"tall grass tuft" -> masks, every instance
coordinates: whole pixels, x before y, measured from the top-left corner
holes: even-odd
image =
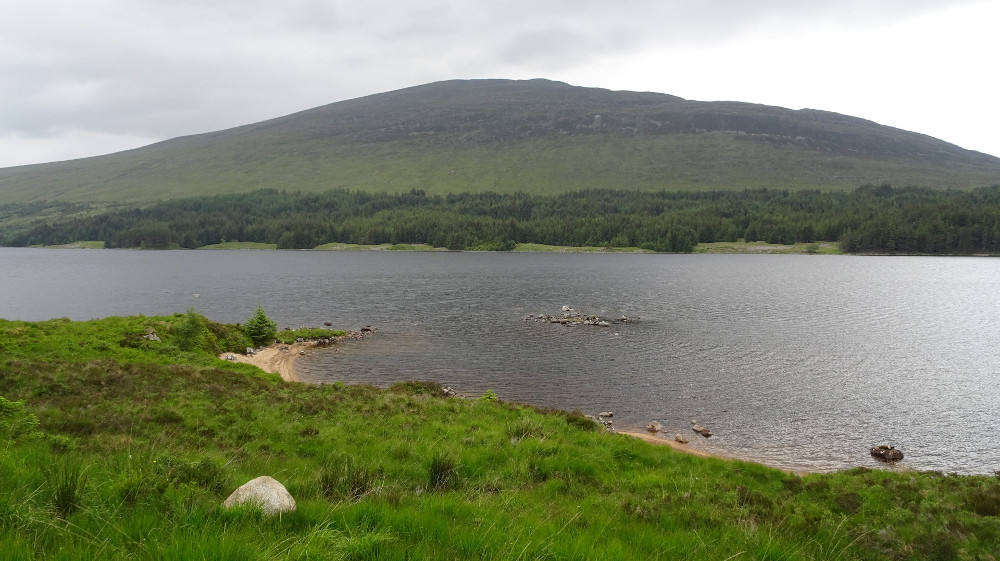
[[[537,419],[529,418],[521,418],[506,426],[506,433],[509,439],[513,442],[518,442],[529,437],[542,437],[542,426]]]
[[[82,499],[83,491],[86,481],[83,468],[79,462],[72,458],[65,458],[45,472],[47,482],[51,495],[52,505],[59,517],[65,518],[77,511],[82,505]]]
[[[339,500],[358,501],[379,490],[384,480],[384,471],[380,468],[371,468],[359,464],[350,456],[344,455],[335,458],[324,466],[319,476],[319,485],[321,494],[325,497],[332,500]]]
[[[458,464],[454,457],[448,454],[439,452],[434,455],[429,466],[429,489],[432,491],[445,491],[457,488],[459,483],[458,471]]]

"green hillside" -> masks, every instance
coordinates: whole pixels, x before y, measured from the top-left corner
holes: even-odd
[[[1000,181],[1000,159],[925,136],[838,114],[732,102],[698,102],[658,93],[617,92],[546,81],[473,80],[440,82],[327,105],[280,118],[223,131],[178,138],[137,149],[104,156],[62,162],[0,169],[0,203],[44,200],[144,202],[196,195],[245,192],[265,188],[321,192],[335,187],[397,193],[419,188],[430,194],[485,191],[548,194],[585,189],[700,190],[760,188],[799,189],[850,189],[866,183],[958,188],[991,185]]]

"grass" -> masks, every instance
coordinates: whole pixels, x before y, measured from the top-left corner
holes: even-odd
[[[225,242],[221,243],[203,246],[197,249],[210,250],[272,250],[277,248],[277,244],[273,244],[254,242]]]
[[[696,245],[694,253],[715,253],[726,254],[741,253],[748,254],[842,254],[835,242],[799,243],[792,245],[770,244],[763,242],[738,242],[701,243]],[[518,243],[513,252],[607,253],[652,253],[652,251],[636,247],[559,246],[530,243]],[[425,244],[385,244],[371,245],[336,243],[319,245],[314,250],[342,251],[448,251],[443,248],[438,248]],[[216,250],[275,250],[277,245],[252,242],[226,242],[198,248]],[[53,248],[104,248],[104,242],[78,242],[57,246],[46,246]]]
[[[1000,547],[1000,478],[859,469],[800,477],[755,464],[690,456],[604,431],[580,415],[495,400],[447,398],[435,382],[404,383],[388,388],[287,383],[254,367],[217,360],[213,354],[225,341],[236,342],[235,327],[205,322],[213,336],[202,338],[203,348],[184,352],[173,341],[173,327],[184,315],[33,322],[0,321],[0,395],[6,397],[0,427],[0,559],[673,559],[995,559]],[[262,474],[281,480],[299,504],[296,512],[269,519],[252,509],[222,510],[219,503],[237,486]],[[162,340],[134,339],[152,328]],[[11,423],[32,427],[32,432],[4,430]]]
[[[753,189],[851,189],[866,183],[965,188],[994,184],[1000,172],[998,161],[919,135],[839,115],[729,102],[701,103],[652,94],[616,93],[536,81],[519,83],[452,82],[350,100],[235,129],[175,139],[134,150],[92,158],[0,169],[0,203],[48,200],[134,204],[214,193],[240,193],[267,187],[315,192],[336,188],[397,192],[421,189],[433,194],[492,191],[549,194],[586,189],[686,190]],[[603,125],[594,127],[595,115],[602,115]]]
[[[838,255],[842,254],[838,244],[833,242],[797,243],[792,245],[772,244],[765,242],[748,242],[742,240],[735,242],[700,243],[695,246],[694,253],[737,254],[807,254]]]
[[[560,246],[530,243],[518,243],[513,251],[518,252],[551,252],[574,253],[652,253],[652,251],[646,250],[636,247],[606,247],[584,246]]]
[[[40,193],[51,193],[54,199],[76,202],[128,201],[133,204],[213,193],[238,193],[269,186],[315,193],[338,187],[379,192],[403,192],[419,188],[431,194],[526,191],[550,195],[574,190],[607,188],[647,190],[805,189],[848,190],[866,183],[961,188],[989,185],[997,181],[997,171],[985,165],[982,170],[964,162],[948,167],[928,161],[857,156],[851,157],[795,146],[778,146],[728,135],[685,134],[626,139],[602,137],[579,137],[531,140],[490,146],[449,146],[413,140],[395,140],[378,144],[346,143],[315,139],[293,150],[278,149],[250,171],[245,164],[246,149],[237,138],[231,142],[194,138],[167,148],[154,147],[96,158],[46,164],[44,168],[12,168],[0,171],[0,183],[6,183],[0,203],[37,200]],[[69,181],[87,185],[88,189],[63,189]],[[128,172],[140,175],[134,181],[113,177]]]
[[[322,328],[310,328],[305,327],[293,330],[282,330],[277,332],[276,340],[289,345],[299,339],[317,339],[330,338],[345,335],[348,331]]]
[[[427,244],[376,244],[370,245],[342,243],[333,242],[321,245],[314,248],[316,250],[349,251],[366,251],[370,250],[381,251],[441,251],[445,249],[441,248],[436,248]]]
[[[57,245],[43,246],[45,247],[55,249],[105,249],[105,242],[101,241],[78,241],[70,243]]]

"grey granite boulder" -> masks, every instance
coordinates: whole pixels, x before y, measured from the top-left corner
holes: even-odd
[[[261,476],[246,483],[235,490],[223,503],[223,508],[229,508],[246,503],[252,503],[260,506],[266,516],[279,513],[293,511],[297,508],[293,498],[282,484],[269,476]]]

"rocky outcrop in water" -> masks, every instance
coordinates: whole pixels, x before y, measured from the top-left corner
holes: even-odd
[[[563,306],[561,315],[542,314],[525,316],[525,321],[544,322],[569,326],[576,325],[583,325],[603,327],[610,327],[612,322],[595,315],[585,315],[578,312],[569,306]],[[624,315],[613,321],[616,323],[627,323],[634,322],[636,318],[630,318]]]
[[[612,433],[616,432],[613,425],[613,421],[604,414],[608,412],[602,412],[597,416],[585,415],[586,418],[591,420],[605,427],[607,431]]]
[[[332,345],[340,341],[362,339],[374,333],[378,330],[370,326],[366,326],[356,331],[351,331],[341,335],[327,338],[323,337],[311,339],[298,338],[295,342],[306,342],[311,341],[314,346],[325,347]]]
[[[871,447],[870,452],[871,456],[880,461],[888,463],[893,463],[903,459],[904,455],[901,451],[896,449],[892,446],[885,445],[881,445],[876,447]]]

